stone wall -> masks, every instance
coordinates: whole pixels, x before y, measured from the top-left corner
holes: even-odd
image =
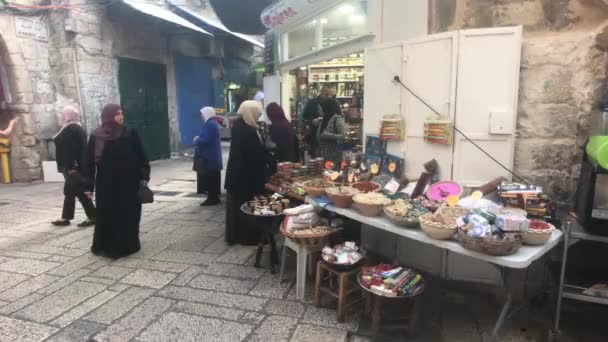
[[[608,5],[602,0],[434,0],[431,23],[433,33],[466,28],[524,25],[523,56],[520,83],[517,137],[515,159],[515,171],[530,181],[545,186],[546,190],[558,200],[567,202],[572,201],[580,168],[583,144],[589,133],[589,121],[602,100],[607,99],[606,80],[608,63],[607,42]]]

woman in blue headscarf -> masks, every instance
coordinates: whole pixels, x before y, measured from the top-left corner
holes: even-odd
[[[197,173],[197,192],[202,193],[207,191],[207,199],[200,206],[210,206],[220,204],[221,180],[221,170],[223,169],[221,145],[221,138],[219,126],[214,118],[216,114],[213,108],[206,107],[201,110],[201,116],[203,123],[200,135],[194,138],[195,148],[194,164],[193,168]]]

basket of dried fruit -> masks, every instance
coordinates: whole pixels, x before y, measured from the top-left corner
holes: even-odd
[[[326,226],[319,226],[302,229],[287,231],[282,224],[280,230],[283,235],[296,243],[307,246],[320,246],[325,245],[326,241],[333,235],[339,231],[339,229]]]
[[[521,231],[521,235],[523,243],[529,245],[541,245],[546,243],[550,238],[555,228],[554,226],[550,224],[543,221],[535,220],[530,220],[528,227],[526,230]]]
[[[462,207],[457,207],[443,206],[438,209],[438,213],[452,217],[456,219],[460,217],[465,216],[470,210],[466,208]]]
[[[397,199],[394,203],[384,207],[384,212],[388,219],[393,223],[400,226],[414,228],[420,225],[419,217],[430,212],[427,209],[421,206],[420,201],[414,200],[409,200]]]
[[[365,216],[372,217],[379,216],[383,209],[383,207],[390,204],[391,200],[385,197],[382,193],[371,192],[369,193],[362,193],[358,194],[353,197],[353,201],[354,201],[358,210]]]
[[[363,193],[373,192],[378,191],[381,189],[381,184],[380,184],[376,182],[368,181],[365,181],[361,182],[353,183],[351,186],[356,189]]]
[[[333,184],[329,182],[322,179],[315,179],[313,180],[307,181],[302,184],[303,188],[310,197],[314,198],[321,197],[326,195],[326,188],[333,187]]]
[[[457,231],[457,226],[456,219],[452,217],[438,213],[433,214],[429,213],[423,215],[419,218],[421,227],[425,234],[433,239],[444,240],[450,239]]]
[[[464,229],[458,229],[458,236],[461,243],[464,248],[481,253],[494,256],[505,256],[514,254],[518,251],[522,244],[522,239],[520,235],[512,233],[494,234],[483,237],[478,237],[472,236]]]
[[[336,187],[327,188],[326,192],[328,196],[337,208],[350,208],[353,203],[353,197],[360,192],[355,188],[347,186],[338,186]]]

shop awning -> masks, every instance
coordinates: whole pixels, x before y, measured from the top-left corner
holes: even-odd
[[[220,21],[212,19],[206,18],[172,2],[173,1],[168,1],[169,5],[173,9],[175,13],[181,15],[205,29],[213,30],[217,29],[232,35],[257,46],[264,48],[265,44],[251,36],[234,32],[225,27]]]
[[[183,18],[172,12],[168,10],[161,7],[145,3],[129,0],[122,0],[121,2],[135,10],[145,14],[174,24],[195,31],[212,36],[212,34],[197,26]]]

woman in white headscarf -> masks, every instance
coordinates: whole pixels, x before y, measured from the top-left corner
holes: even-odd
[[[258,243],[259,237],[259,232],[248,225],[244,223],[240,209],[241,205],[255,196],[264,192],[264,187],[269,174],[269,157],[258,132],[258,123],[262,110],[261,103],[249,100],[242,103],[238,111],[240,115],[232,128],[230,152],[226,173],[225,186],[227,193],[226,232],[225,237],[228,244],[238,243],[248,245],[254,245]]]
[[[62,126],[60,130],[53,139],[56,149],[56,160],[58,171],[63,174],[66,180],[64,188],[64,201],[62,215],[61,219],[51,222],[56,226],[67,226],[74,217],[75,209],[75,199],[78,198],[84,209],[88,219],[79,224],[80,227],[90,226],[94,224],[96,214],[94,205],[90,197],[85,194],[89,190],[90,184],[86,184],[82,175],[86,143],[86,134],[80,123],[80,116],[78,110],[72,106],[65,106],[60,114],[60,119]]]
[[[221,180],[221,171],[223,168],[221,146],[221,138],[219,126],[214,118],[216,114],[214,109],[210,107],[205,107],[200,110],[203,123],[200,135],[194,138],[195,148],[194,164],[193,168],[197,173],[197,193],[207,193],[207,198],[205,202],[201,203],[201,206],[210,206],[220,204]]]

